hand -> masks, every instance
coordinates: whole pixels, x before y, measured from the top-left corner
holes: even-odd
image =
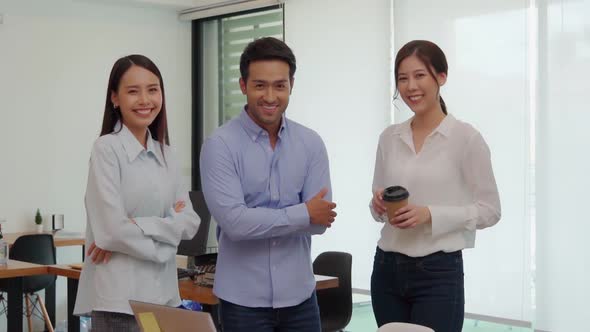
[[[185,202],[180,200],[174,204],[174,210],[176,213],[180,213],[184,208],[185,206]]]
[[[310,217],[310,223],[313,224],[322,225],[327,227],[331,227],[332,222],[334,221],[337,214],[333,210],[336,206],[336,204],[332,202],[327,201],[323,199],[328,191],[325,187],[318,194],[311,199],[305,203],[307,207],[308,213]]]
[[[110,259],[112,255],[111,251],[104,250],[96,246],[95,242],[93,242],[87,251],[87,257],[91,257],[93,263],[98,264],[103,263],[107,264]]]
[[[429,223],[431,222],[431,217],[430,210],[425,206],[417,206],[410,204],[406,206],[398,209],[395,213],[394,217],[388,221],[394,226],[403,229],[412,228],[422,224]]]
[[[373,192],[373,198],[371,202],[373,209],[379,216],[383,215],[386,211],[386,207],[382,197],[383,197],[383,193],[384,189],[378,189]]]

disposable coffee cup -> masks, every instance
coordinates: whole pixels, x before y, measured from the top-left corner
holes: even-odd
[[[394,217],[395,213],[398,209],[407,205],[408,203],[409,192],[404,187],[400,186],[390,186],[384,190],[383,195],[383,199],[385,203],[389,220],[390,220]]]

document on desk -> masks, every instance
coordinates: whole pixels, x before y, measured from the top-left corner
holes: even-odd
[[[74,264],[70,264],[68,265],[70,268],[78,270],[82,270],[83,266],[83,263],[78,263]]]
[[[145,332],[161,332],[161,331],[154,313],[150,312],[141,312],[143,313],[139,313],[138,319],[139,318],[142,329]]]

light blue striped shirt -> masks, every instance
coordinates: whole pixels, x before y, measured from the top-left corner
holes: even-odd
[[[329,190],[325,200],[331,200],[331,190],[328,159],[324,143],[317,133],[283,116],[276,146],[272,149],[267,131],[258,126],[243,109],[241,114],[216,130],[203,144],[200,159],[200,166],[202,186],[207,205],[218,224],[219,252],[215,276],[214,293],[220,298],[235,304],[250,307],[272,307],[277,308],[298,305],[310,297],[315,287],[310,253],[311,235],[325,233],[325,227],[311,224],[305,203],[325,187]]]

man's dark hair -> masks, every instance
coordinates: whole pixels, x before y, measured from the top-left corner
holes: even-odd
[[[289,65],[289,77],[292,81],[296,70],[296,59],[291,49],[281,40],[271,37],[264,37],[250,42],[245,48],[240,59],[240,71],[242,79],[246,82],[249,75],[249,67],[250,63],[263,60],[279,60],[285,62]]]

